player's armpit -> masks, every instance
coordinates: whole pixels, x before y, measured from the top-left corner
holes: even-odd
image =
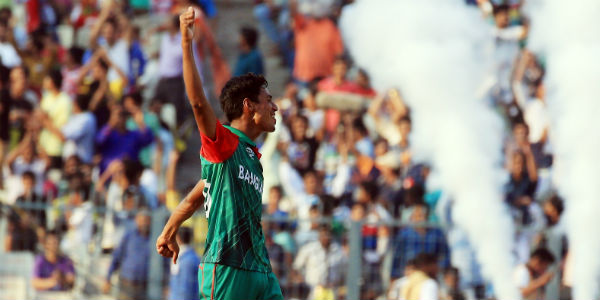
[[[201,134],[202,147],[200,153],[202,157],[213,163],[218,163],[223,162],[231,157],[235,151],[239,143],[239,137],[227,129],[218,121],[217,121],[214,140],[206,136]]]

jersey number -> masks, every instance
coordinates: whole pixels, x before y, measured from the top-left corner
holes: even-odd
[[[210,192],[211,184],[205,180],[204,179],[205,185],[205,186],[203,190],[203,195],[205,198],[204,204],[204,208],[207,220],[209,217],[209,215],[212,204],[212,198],[210,194]]]

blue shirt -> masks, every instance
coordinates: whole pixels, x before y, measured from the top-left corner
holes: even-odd
[[[120,277],[132,281],[141,282],[145,282],[148,280],[148,276],[150,263],[150,237],[141,235],[141,234],[135,226],[134,228],[125,233],[121,242],[113,253],[113,258],[110,265],[107,278],[109,278],[116,271],[120,269]]]
[[[129,51],[129,63],[130,69],[129,67],[130,74],[128,74],[129,83],[132,85],[135,85],[137,77],[141,76],[144,72],[146,61],[143,51],[142,47],[139,41],[134,41],[131,45]]]
[[[249,73],[253,73],[259,75],[264,75],[264,70],[263,59],[261,53],[255,48],[249,52],[240,54],[236,63],[234,71],[234,76],[238,76],[243,75]]]
[[[169,300],[198,300],[199,298],[198,271],[201,261],[199,257],[195,252],[192,247],[187,247],[183,246],[181,253],[176,264],[171,266],[170,285]]]
[[[107,125],[105,125],[96,137],[96,142],[99,147],[99,151],[102,156],[102,159],[100,165],[101,172],[103,172],[113,160],[118,159],[128,158],[132,160],[138,160],[141,149],[149,145],[153,142],[153,135],[151,130],[147,127],[144,131],[138,130],[127,130],[124,132],[120,132]]]
[[[94,146],[96,131],[96,120],[94,115],[89,112],[85,112],[72,115],[66,124],[62,128],[62,132],[66,139],[71,140],[76,144],[77,148],[76,152],[79,158],[85,163],[90,163],[94,154]]]
[[[419,253],[427,253],[437,255],[441,267],[445,268],[449,266],[449,249],[444,234],[440,229],[434,228],[427,228],[424,235],[422,235],[413,228],[409,227],[400,230],[394,240],[393,249],[392,278],[398,278],[403,276],[404,269],[408,261],[415,258]]]

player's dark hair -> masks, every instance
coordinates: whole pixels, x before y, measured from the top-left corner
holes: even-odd
[[[130,98],[137,107],[141,107],[143,103],[143,98],[140,92],[138,91],[134,91],[125,95],[123,99],[125,99]]]
[[[245,98],[257,103],[261,88],[268,86],[266,79],[262,75],[258,75],[251,73],[231,78],[225,85],[222,90],[220,97],[220,102],[222,109],[226,115],[227,118],[230,122],[240,117],[243,113],[243,102]]]
[[[554,256],[548,249],[544,248],[538,248],[531,254],[530,258],[536,258],[543,262],[545,262],[549,264],[551,264],[555,262],[555,258]]]
[[[62,85],[63,77],[60,71],[55,69],[52,70],[51,69],[47,76],[50,78],[55,88],[60,89]]]
[[[253,27],[249,26],[244,26],[240,29],[240,33],[246,43],[251,49],[255,48],[259,39],[259,34],[257,30]]]
[[[189,244],[192,242],[193,238],[193,231],[191,228],[187,227],[180,227],[178,233],[177,233],[180,239],[183,244]]]

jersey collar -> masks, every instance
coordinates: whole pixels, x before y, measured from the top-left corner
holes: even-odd
[[[252,147],[256,147],[256,145],[246,134],[239,130],[230,126],[224,125],[224,127],[228,129],[235,134],[243,141],[246,143],[250,144]]]

